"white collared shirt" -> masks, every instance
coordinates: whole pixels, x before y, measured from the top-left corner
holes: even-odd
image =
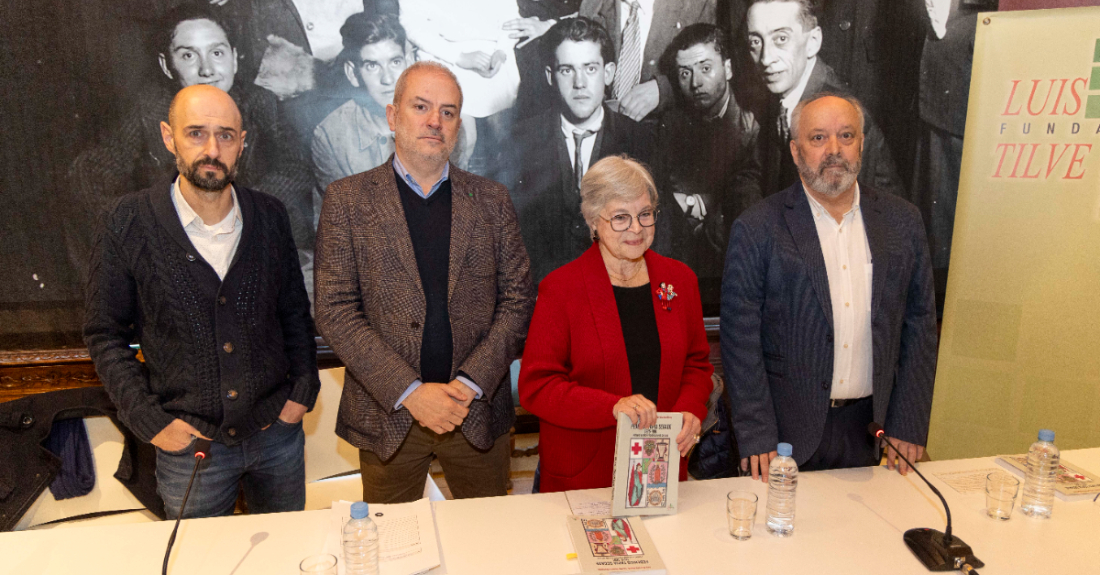
[[[787,125],[791,127],[793,111],[801,100],[806,88],[810,76],[817,63],[816,56],[806,67],[801,78],[792,91],[781,99],[781,104],[786,112]]]
[[[178,177],[172,188],[172,201],[185,232],[193,245],[205,261],[212,266],[220,279],[224,280],[239,244],[243,228],[243,221],[241,217],[235,188],[230,188],[233,204],[231,210],[223,220],[213,225],[206,225],[185,199],[180,189]]]
[[[652,24],[655,0],[637,0],[639,4],[638,16],[639,26],[639,32],[641,40],[642,56],[644,59],[644,52],[648,37]],[[620,23],[619,31],[620,35],[625,28],[629,19],[630,12],[630,8],[632,0],[620,0]]]
[[[573,135],[575,131],[588,130],[594,132],[582,140],[581,144],[582,162],[581,174],[586,173],[589,167],[595,141],[598,133],[602,126],[604,115],[603,106],[599,106],[589,119],[581,125],[574,125],[561,115],[561,129],[565,139],[571,166],[576,170],[575,161],[576,142]]]
[[[809,193],[805,192],[813,215],[827,273],[833,315],[834,349],[834,363],[831,399],[856,399],[871,395],[873,391],[873,365],[871,315],[872,262],[860,205],[860,191],[857,183],[852,206],[839,223]]]

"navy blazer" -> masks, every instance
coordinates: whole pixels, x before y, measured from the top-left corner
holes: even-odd
[[[834,359],[832,309],[827,274],[812,213],[801,182],[750,207],[733,225],[723,276],[721,308],[721,344],[727,387],[733,409],[732,424],[742,456],[771,452],[780,441],[792,444],[795,460],[801,465],[818,449],[829,405]],[[923,225],[917,208],[899,197],[861,186],[861,208],[873,265],[872,324],[874,420],[883,425],[889,436],[920,445],[926,444],[936,362],[937,332],[931,264]]]

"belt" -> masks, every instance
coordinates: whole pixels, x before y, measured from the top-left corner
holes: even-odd
[[[830,399],[830,408],[837,408],[850,406],[864,401],[870,400],[874,396],[867,396],[862,398],[846,399]]]

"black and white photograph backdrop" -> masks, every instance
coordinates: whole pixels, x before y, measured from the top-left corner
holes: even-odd
[[[236,183],[275,195],[287,206],[310,291],[315,227],[327,184],[386,162],[395,145],[384,115],[399,73],[416,60],[436,60],[455,72],[464,93],[463,126],[452,164],[509,186],[537,281],[591,246],[590,232],[580,214],[578,184],[586,169],[604,156],[626,153],[651,167],[661,199],[654,250],[687,263],[698,274],[706,317],[718,316],[721,274],[731,224],[746,207],[798,181],[788,146],[790,109],[802,98],[823,91],[850,93],[864,102],[866,117],[862,184],[905,197],[920,207],[927,227],[941,301],[946,279],[977,12],[998,9],[995,0],[296,0],[3,0],[0,47],[3,208],[0,212],[0,350],[82,347],[83,283],[98,213],[123,194],[170,181],[176,163],[159,136],[172,96],[182,87],[205,82],[226,90],[238,102],[248,134]]]

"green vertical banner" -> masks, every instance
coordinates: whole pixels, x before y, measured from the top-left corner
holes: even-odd
[[[1041,427],[1054,429],[1061,448],[1100,447],[1100,8],[1069,9],[985,14],[979,15],[960,183],[928,449],[935,460],[1025,452]]]

